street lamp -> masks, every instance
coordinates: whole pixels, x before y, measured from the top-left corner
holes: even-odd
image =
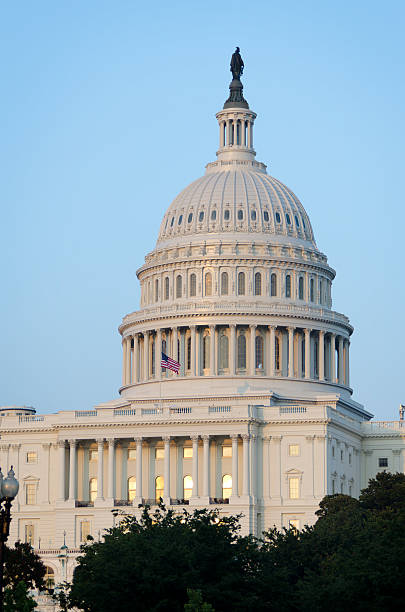
[[[19,490],[19,484],[15,477],[13,466],[12,466],[8,473],[7,477],[3,479],[3,475],[0,467],[0,550],[0,612],[3,612],[3,575],[4,559],[5,543],[8,538],[11,519],[11,505]]]

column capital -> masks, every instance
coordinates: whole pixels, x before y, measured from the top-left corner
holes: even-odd
[[[164,435],[163,437],[162,435],[162,440],[166,443],[170,443],[170,442],[172,438],[172,436],[168,435]]]
[[[42,446],[43,450],[49,450],[50,446],[51,448],[51,443],[43,443]]]
[[[320,337],[324,337],[325,333],[325,331],[323,330],[319,330],[319,335]]]
[[[312,330],[311,328],[304,328],[304,334],[307,336],[309,336]]]
[[[263,436],[263,441],[265,441],[269,443],[270,443],[271,439],[272,441],[272,436],[270,435],[267,435]]]
[[[233,322],[232,322],[228,324],[228,327],[233,329],[234,328],[236,329],[237,324]]]
[[[2,444],[0,447],[0,449],[4,451],[8,451],[10,447],[10,444]]]
[[[194,434],[190,435],[190,437],[193,442],[197,442],[198,443],[200,436],[197,434]]]
[[[210,434],[203,434],[201,437],[205,443],[206,442],[208,441],[209,443],[210,438]]]
[[[14,450],[19,450],[21,446],[21,444],[11,444],[11,448]]]
[[[75,447],[77,443],[77,440],[75,439],[69,439],[68,442],[70,447]]]
[[[288,331],[290,332],[294,332],[296,328],[295,326],[290,325],[288,326],[287,327]]]
[[[65,449],[66,445],[66,440],[57,440],[56,444],[58,448],[64,447]]]
[[[114,438],[107,438],[106,441],[107,442],[109,446],[114,446],[116,441],[116,439]]]
[[[315,435],[308,435],[306,436],[305,437],[308,442],[313,442],[315,438]]]
[[[250,440],[251,436],[250,434],[244,433],[245,434],[241,434],[241,437],[244,442]]]
[[[277,325],[273,324],[269,324],[268,327],[270,331],[274,330],[274,332],[277,328]]]
[[[257,324],[249,324],[249,328],[252,330],[257,328]]]
[[[236,433],[230,435],[231,440],[234,440],[232,441],[236,440],[236,442],[239,438],[239,434],[234,434]]]
[[[400,455],[402,451],[401,449],[393,449],[392,452],[395,455]]]
[[[138,436],[134,437],[134,439],[135,443],[140,444],[142,444],[143,440],[143,437],[141,436]]]
[[[281,443],[282,437],[281,435],[271,436],[272,441],[274,441],[276,443]]]
[[[99,446],[104,444],[104,440],[105,442],[104,438],[97,438],[96,441]]]

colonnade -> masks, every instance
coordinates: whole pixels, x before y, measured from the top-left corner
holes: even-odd
[[[145,448],[152,452],[163,440],[164,450],[163,471],[164,493],[162,497],[168,501],[177,496],[170,486],[172,472],[178,473],[176,465],[171,472],[170,459],[170,449],[172,444],[184,447],[184,438],[181,442],[172,436],[146,437],[139,436],[132,438],[100,438],[96,440],[98,453],[97,458],[97,495],[96,502],[113,502],[116,496],[116,449],[118,444],[126,451],[123,455],[123,473],[127,475],[128,449],[129,443],[134,441],[136,445],[136,492],[135,505],[145,499],[154,500],[156,491],[150,491],[150,482],[144,482],[143,457]],[[232,497],[255,495],[255,489],[251,475],[256,469],[256,435],[246,433],[238,434],[234,433],[229,435],[232,445]],[[209,503],[212,494],[211,463],[211,443],[222,444],[225,436],[191,434],[190,438],[192,443],[192,497],[203,503]],[[58,441],[58,501],[66,501],[66,491],[68,491],[68,501],[76,502],[78,497],[77,453],[79,445],[85,444],[87,449],[92,441],[71,439]],[[239,488],[239,447],[241,441],[242,447],[242,486]],[[107,476],[105,489],[104,450],[107,445]],[[202,444],[202,466],[199,465],[199,452],[200,440]],[[148,468],[156,464],[148,459]],[[66,447],[69,447],[69,460],[67,461]],[[153,478],[160,474],[154,473]],[[89,486],[89,482],[82,485]]]
[[[253,121],[249,119],[242,119],[237,117],[233,118],[229,117],[219,121],[220,130],[220,148],[227,146],[236,146],[234,145],[245,147],[252,149],[253,147]]]
[[[199,326],[195,325],[156,329],[123,336],[123,386],[164,378],[177,375],[160,367],[161,355],[162,351],[180,363],[179,376],[194,376],[241,375],[298,378],[331,382],[349,386],[349,339],[341,335],[317,329],[288,326],[260,325],[238,325],[231,323],[227,325],[217,325]]]

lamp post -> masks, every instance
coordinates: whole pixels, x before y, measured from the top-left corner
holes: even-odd
[[[11,505],[19,490],[19,484],[15,477],[13,467],[12,465],[5,480],[0,468],[0,551],[0,612],[3,612],[3,579],[4,559],[5,543],[8,538],[11,519]]]

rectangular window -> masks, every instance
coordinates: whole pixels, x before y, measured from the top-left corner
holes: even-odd
[[[37,452],[33,451],[29,451],[26,455],[26,462],[32,464],[38,463],[37,462]]]
[[[225,446],[222,446],[222,457],[223,457],[227,458],[232,457],[232,446],[226,445],[228,446],[223,445]]]
[[[297,477],[290,477],[289,480],[289,498],[292,499],[299,499],[299,485],[300,479]]]
[[[37,489],[37,485],[35,484],[26,484],[26,504],[29,505],[34,505],[37,503],[36,494]]]
[[[86,542],[87,538],[90,534],[90,521],[88,520],[84,520],[80,522],[80,541],[82,542]]]
[[[136,458],[136,449],[134,448],[129,448],[128,451],[128,459],[131,460],[135,460]]]
[[[336,447],[332,446],[332,457],[335,457],[335,448]]]
[[[183,458],[192,458],[193,456],[193,448],[191,447],[183,447]]]
[[[25,527],[25,542],[33,546],[34,542],[35,531],[34,526],[33,524],[26,524]]]
[[[90,449],[89,452],[89,460],[92,461],[97,461],[98,457],[98,450],[94,449]]]
[[[340,454],[341,461],[343,461],[343,449],[342,451],[341,449]]]
[[[155,459],[164,459],[164,448],[157,447],[156,449],[155,447]]]
[[[379,457],[378,462],[379,467],[388,467],[388,458]]]
[[[289,527],[295,529],[293,530],[298,531],[300,528],[300,521],[297,519],[290,519],[289,522]]]
[[[300,454],[300,446],[297,444],[290,444],[289,447],[289,456],[299,456]]]
[[[348,459],[350,465],[352,462],[352,457],[351,453],[349,453],[349,456]]]

